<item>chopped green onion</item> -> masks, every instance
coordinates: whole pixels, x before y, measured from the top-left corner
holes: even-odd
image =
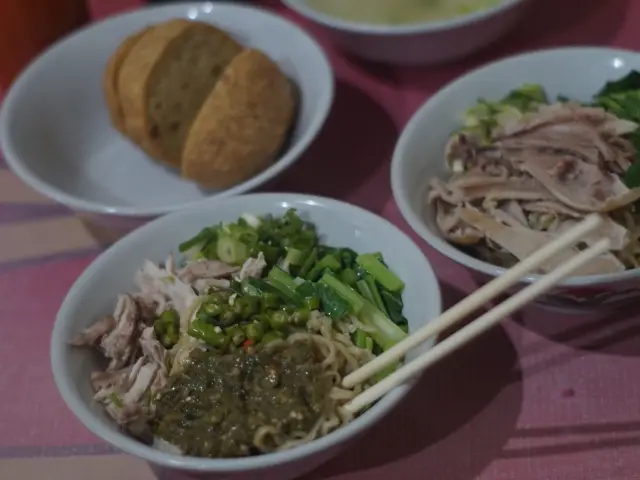
[[[118,408],[123,408],[124,404],[122,400],[119,395],[115,392],[110,392],[109,397],[112,403]]]
[[[217,254],[220,260],[231,265],[240,265],[249,258],[250,253],[249,248],[245,244],[229,235],[222,235],[218,238],[217,245]]]
[[[304,256],[305,252],[296,248],[290,247],[287,250],[287,254],[285,260],[288,264],[295,265],[302,265],[304,261]]]
[[[215,242],[217,235],[216,228],[212,227],[205,227],[196,235],[188,240],[187,240],[179,245],[179,251],[184,252],[198,246],[202,247],[206,243],[211,242]]]

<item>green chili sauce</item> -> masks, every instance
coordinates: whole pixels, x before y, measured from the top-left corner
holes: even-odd
[[[294,432],[309,432],[325,411],[333,407],[329,394],[334,382],[321,364],[322,359],[311,344],[303,341],[272,349],[261,347],[250,353],[240,349],[222,356],[213,350],[192,352],[183,372],[170,378],[168,385],[157,397],[155,414],[150,424],[155,435],[180,448],[185,455],[216,458],[242,457],[261,453],[253,443],[256,430],[264,426],[275,427],[282,440]]]

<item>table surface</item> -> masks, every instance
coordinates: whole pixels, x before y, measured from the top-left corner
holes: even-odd
[[[577,318],[566,318],[528,309],[429,372],[402,406],[372,430],[355,447],[308,476],[304,480],[381,480],[390,478],[448,480],[640,480],[640,398],[637,379],[640,368],[640,315],[595,315]],[[49,368],[48,343],[54,316],[69,286],[101,250],[101,234],[81,222],[72,212],[32,192],[0,164],[0,318],[4,340],[0,352],[0,392],[0,479],[152,479],[146,464],[116,452],[85,430],[66,408],[55,389]],[[323,40],[322,35],[273,1],[270,6],[307,27],[326,47],[339,80],[334,108],[326,128],[302,161],[276,187],[343,198],[383,215],[408,232],[391,197],[389,182],[389,159],[397,135],[410,116],[427,97],[451,79],[480,64],[514,52],[561,45],[610,45],[632,49],[640,47],[640,33],[634,20],[640,20],[640,0],[540,0],[515,34],[465,62],[432,69],[398,69],[368,66],[342,56]],[[467,272],[424,245],[413,235],[438,272],[448,305],[476,287]],[[327,186],[313,181],[319,165],[354,165],[344,178]],[[92,5],[96,19],[136,5],[131,0],[93,0]]]

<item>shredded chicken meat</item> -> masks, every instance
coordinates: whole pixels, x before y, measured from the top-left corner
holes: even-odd
[[[119,295],[114,312],[102,318],[77,334],[70,341],[71,345],[97,348],[108,361],[105,371],[92,372],[91,383],[95,393],[94,400],[103,404],[108,414],[121,426],[133,434],[155,444],[159,440],[151,438],[146,421],[153,412],[153,396],[165,386],[170,372],[192,349],[201,347],[202,343],[186,334],[201,296],[210,289],[228,289],[233,278],[241,279],[250,276],[260,276],[266,264],[262,252],[255,258],[248,258],[242,266],[234,266],[215,260],[200,260],[188,262],[180,268],[176,268],[174,257],[170,255],[162,265],[147,260],[135,276],[137,292]],[[156,336],[153,324],[160,314],[170,309],[175,310],[180,317],[180,337],[177,344],[170,350],[166,349]],[[160,442],[163,450],[180,453],[179,449],[169,444]]]
[[[629,249],[637,249],[639,232],[636,226],[634,204],[640,197],[640,188],[627,188],[620,176],[632,165],[636,152],[634,146],[623,136],[638,129],[638,124],[620,119],[600,108],[584,107],[570,102],[540,106],[537,111],[520,116],[507,118],[494,129],[489,142],[481,142],[472,136],[462,133],[453,135],[445,149],[446,160],[453,173],[446,181],[439,178],[430,179],[428,200],[435,208],[437,225],[444,237],[485,261],[507,267],[525,257],[573,225],[588,213],[597,212],[607,220],[604,227],[583,242],[586,246],[602,236],[610,237],[613,249],[576,274],[581,275],[611,273],[638,266],[638,253]],[[540,272],[548,271],[555,262],[540,266]],[[569,250],[558,258],[574,253]]]

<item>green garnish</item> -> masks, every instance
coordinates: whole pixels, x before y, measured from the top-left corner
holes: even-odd
[[[123,408],[124,404],[122,400],[119,395],[115,392],[110,392],[109,397],[112,403],[118,408]]]
[[[636,162],[630,166],[624,174],[623,181],[628,188],[635,188],[640,187],[640,163]]]
[[[189,336],[199,339],[210,347],[223,350],[282,338],[293,330],[306,326],[312,311],[318,310],[335,321],[353,314],[372,331],[354,334],[354,342],[375,353],[388,348],[406,336],[406,320],[401,314],[402,302],[395,302],[405,284],[386,266],[380,252],[361,255],[349,248],[337,248],[321,245],[314,225],[301,219],[294,209],[289,209],[281,218],[269,215],[261,217],[244,216],[234,223],[214,225],[203,229],[195,236],[180,245],[180,250],[192,258],[216,259],[236,266],[262,253],[268,265],[259,277],[248,277],[241,280],[231,280],[229,290],[211,290],[194,316],[188,332]],[[177,312],[162,314],[154,325],[157,336],[167,348],[176,344],[179,329]]]
[[[408,336],[403,330],[373,304],[362,297],[355,291],[330,274],[325,274],[320,281],[332,289],[348,302],[351,313],[355,315],[365,325],[371,328],[372,332],[369,334],[377,344],[378,344],[385,350],[389,348]]]
[[[594,96],[598,97],[607,96],[613,94],[634,90],[640,90],[640,72],[633,70],[623,77],[617,80],[607,82],[603,88]]]

